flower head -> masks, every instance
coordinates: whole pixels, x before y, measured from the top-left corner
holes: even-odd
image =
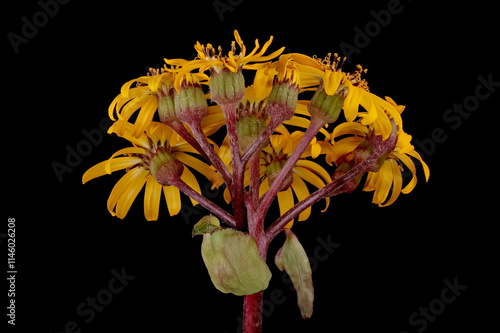
[[[111,158],[98,164],[87,170],[83,176],[83,183],[106,174],[125,169],[126,173],[115,185],[109,197],[107,204],[108,209],[111,214],[120,218],[124,218],[141,190],[145,185],[144,202],[144,212],[147,220],[158,220],[159,206],[162,191],[165,196],[169,212],[171,216],[178,214],[181,207],[181,199],[179,189],[168,184],[172,177],[179,177],[200,194],[201,192],[197,179],[187,166],[196,170],[205,176],[217,187],[222,183],[221,177],[213,169],[189,153],[198,153],[167,126],[161,123],[153,122],[149,123],[144,133],[136,139],[132,134],[134,129],[132,124],[119,121],[110,128],[109,132],[115,132],[118,127],[123,129],[121,136],[131,142],[135,146],[118,150]],[[194,206],[197,201],[191,200]]]
[[[329,96],[334,96],[339,95],[342,99],[342,107],[346,120],[352,122],[359,118],[362,124],[367,125],[377,123],[374,127],[376,134],[381,134],[386,140],[392,131],[391,119],[394,119],[398,127],[402,129],[402,121],[399,113],[393,105],[387,101],[369,92],[367,81],[361,77],[368,71],[358,65],[356,69],[353,73],[343,72],[344,59],[342,59],[335,53],[333,57],[329,54],[323,59],[308,56],[301,54],[294,53],[291,57],[296,61],[301,74],[302,86],[310,86],[312,90],[317,85],[317,93]],[[359,111],[360,104],[366,111]],[[321,101],[329,99],[322,97]]]
[[[253,62],[264,62],[273,59],[283,52],[284,47],[268,55],[264,55],[271,44],[273,40],[272,35],[261,49],[258,40],[255,41],[255,47],[248,55],[245,46],[237,30],[234,30],[234,36],[236,40],[232,42],[231,49],[227,56],[223,56],[221,47],[216,51],[212,44],[204,45],[198,42],[194,45],[198,55],[195,60],[190,61],[182,59],[164,59],[167,64],[180,67],[184,71],[191,71],[197,69],[202,72],[210,69],[218,73],[225,69],[235,73],[241,71],[242,67],[247,64]],[[239,47],[239,52],[237,51],[236,42]]]
[[[367,179],[363,188],[364,191],[374,191],[373,202],[381,206],[387,206],[393,203],[398,197],[400,193],[406,194],[411,192],[417,183],[416,170],[414,159],[419,161],[423,168],[426,181],[428,180],[430,172],[428,167],[414,147],[411,143],[411,136],[399,129],[394,124],[393,135],[397,135],[397,140],[394,149],[387,153],[382,155],[368,171]],[[372,148],[371,139],[376,136],[373,125],[368,126],[364,125],[360,122],[346,122],[337,126],[332,133],[332,140],[339,137],[343,137],[338,142],[333,141],[333,145],[331,153],[328,157],[328,161],[336,163],[338,165],[348,165],[353,166],[361,161],[371,154]],[[403,188],[403,176],[402,171],[405,167],[412,173],[412,178]],[[393,105],[398,112],[403,112],[404,106],[398,106],[392,99],[387,98],[387,102]]]
[[[328,152],[328,145],[324,145],[324,149],[320,148],[320,152],[315,152],[316,142],[313,142],[306,150],[293,168],[291,173],[282,185],[280,192],[277,195],[278,202],[281,215],[293,207],[295,203],[303,200],[309,196],[310,192],[307,183],[319,189],[331,182],[331,178],[328,172],[319,164],[310,159],[313,155],[317,156]],[[274,135],[270,137],[270,144],[261,152],[261,175],[262,179],[259,190],[259,195],[261,196],[268,191],[277,175],[302,138],[304,133],[300,131],[296,131],[290,135],[285,129],[281,129],[282,134]],[[304,221],[310,216],[311,208],[309,207],[298,216],[298,221]],[[328,208],[330,198],[326,198],[326,206],[324,210]],[[293,221],[290,221],[286,228],[292,227]]]
[[[179,92],[182,86],[187,87],[197,86],[208,81],[208,76],[200,73],[190,74],[181,74],[173,73],[165,67],[161,69],[150,69],[148,75],[131,80],[125,83],[122,87],[119,95],[113,100],[108,109],[109,117],[113,120],[121,120],[117,125],[115,129],[116,133],[121,135],[125,129],[120,126],[129,122],[137,111],[138,112],[132,133],[133,137],[137,138],[142,135],[145,129],[151,122],[157,110],[161,121],[167,123],[176,118],[175,94]],[[131,86],[135,83],[134,87]]]

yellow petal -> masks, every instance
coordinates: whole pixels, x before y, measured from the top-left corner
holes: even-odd
[[[120,196],[117,202],[115,212],[116,212],[116,216],[122,219],[126,216],[133,202],[136,198],[138,194],[144,186],[147,178],[150,174],[149,170],[142,168],[135,168],[135,174],[130,180],[127,188],[123,188],[123,191]]]
[[[393,181],[393,177],[392,170],[390,163],[384,163],[379,171],[377,172],[378,176],[376,179],[375,190],[372,202],[381,206],[386,199],[392,186]]]
[[[115,171],[128,168],[143,162],[141,158],[135,157],[118,157],[120,158],[115,158],[110,161],[104,161],[97,164],[92,167],[85,172],[82,178],[82,182],[85,183],[93,179],[104,175],[109,174]],[[108,170],[107,170],[106,166],[109,166]]]
[[[363,96],[367,92],[360,88],[356,87],[351,84],[349,80],[345,80],[348,87],[348,94],[344,102],[343,109],[344,107],[344,114],[347,121],[352,122],[357,118],[359,106]]]
[[[188,185],[194,190],[200,194],[201,194],[201,190],[197,180],[193,173],[187,168],[185,167],[182,174],[180,178]],[[194,206],[198,204],[198,202],[192,198],[190,198],[193,205]]]
[[[150,77],[148,76],[141,76],[141,77],[127,81],[126,83],[122,85],[121,90],[121,95],[123,95],[123,97],[128,97],[129,95],[130,87],[133,83],[138,82],[146,83],[149,81]]]
[[[145,151],[146,152],[144,148],[136,147],[126,147],[128,148],[121,149],[116,152],[112,155],[110,159],[107,160],[105,166],[105,170],[107,174],[111,174],[112,173],[111,168],[111,163],[117,163],[112,161],[116,159],[115,157],[117,156],[129,154],[145,154]],[[132,157],[135,159],[139,158],[140,159],[139,157]],[[142,158],[141,161],[136,163],[138,164],[142,162]]]
[[[162,187],[155,179],[155,178],[151,176],[147,179],[144,197],[144,213],[147,221],[157,221],[159,214],[159,206],[161,197]]]
[[[267,176],[261,183],[259,187],[259,197],[262,197],[270,188]]]
[[[213,186],[219,187],[224,182],[220,174],[215,172],[211,167],[193,156],[184,153],[178,152],[174,152],[173,155],[182,163],[196,170],[205,176],[209,180],[215,185]]]
[[[362,137],[365,137],[369,132],[369,131],[368,127],[359,123],[355,122],[345,122],[336,126],[331,135],[332,140],[337,137],[347,135],[354,135]]]
[[[387,202],[379,206],[383,207],[391,205],[397,199],[401,192],[402,186],[402,178],[401,171],[399,165],[396,160],[389,160],[388,163],[390,166],[391,171],[392,175],[392,192],[391,196]]]
[[[419,160],[423,168],[426,181],[428,181],[428,180],[430,176],[430,170],[428,166],[423,160],[419,153],[413,150],[414,151],[407,152],[407,154]]]
[[[294,173],[293,175],[293,179],[292,188],[299,202],[303,200],[308,197],[310,193],[306,184],[298,175]],[[311,207],[309,207],[301,213],[300,213],[298,217],[298,221],[304,221],[308,219],[310,215],[311,211]]]
[[[306,160],[299,160],[296,165],[296,167],[306,169],[316,174],[320,175],[323,179],[324,182],[328,183],[332,181],[329,173],[322,167],[318,164],[312,161]],[[301,178],[305,179],[306,181],[308,180],[303,177]],[[313,185],[315,185],[314,182]]]
[[[180,193],[179,189],[173,186],[163,186],[163,190],[166,200],[167,206],[169,213],[170,217],[176,215],[180,212],[182,204],[181,205],[181,200]]]
[[[141,112],[140,112],[134,125],[133,137],[137,138],[143,134],[145,129],[151,122],[156,111],[158,106],[158,102],[156,96],[150,95],[145,101],[141,108]]]
[[[294,200],[292,190],[291,188],[286,189],[288,190],[278,192],[277,197],[279,205],[280,213],[281,216],[294,206]],[[293,220],[292,220],[285,227],[285,228],[289,228],[293,225]]]
[[[353,152],[364,139],[360,137],[356,137],[348,137],[336,142],[333,146],[330,158],[336,164],[340,163],[345,156]]]
[[[225,187],[223,192],[223,196],[226,202],[226,203],[230,203],[231,201],[231,197],[228,187]]]
[[[366,113],[362,113],[359,115],[363,117],[361,121],[363,125],[368,125],[374,122],[378,115],[377,107],[376,106],[374,102],[373,97],[374,95],[370,93],[363,93],[363,94],[362,98],[360,102],[367,112]]]
[[[403,154],[400,154],[396,152],[393,152],[394,156],[395,156],[408,167],[412,174],[412,178],[408,184],[401,191],[402,193],[407,194],[411,192],[413,190],[417,183],[416,170],[414,162],[407,156]]]
[[[345,74],[341,72],[334,72],[330,70],[325,70],[325,74],[323,79],[324,87],[326,94],[332,96],[337,90],[338,89],[341,82],[344,78]]]
[[[157,98],[153,96],[148,94],[144,94],[144,95],[137,96],[137,97],[133,99],[122,108],[119,112],[119,119],[121,119],[125,121],[128,121],[131,116],[140,108],[152,97],[153,98]]]

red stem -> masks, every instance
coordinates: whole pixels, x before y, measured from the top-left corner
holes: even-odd
[[[218,155],[214,150],[212,145],[208,142],[207,138],[203,132],[201,126],[201,122],[194,122],[189,125],[193,133],[195,138],[201,147],[202,150],[207,157],[208,161],[216,168],[222,176],[227,186],[231,186],[232,179],[230,174],[225,165]]]
[[[393,150],[396,144],[397,139],[397,135],[393,134],[386,140],[382,140],[381,136],[373,136],[370,141],[374,148],[373,153],[364,160],[356,165],[344,174],[336,178],[329,184],[318,190],[302,201],[298,203],[274,222],[267,228],[265,233],[269,242],[277,235],[288,222],[313,204],[328,196],[333,196],[342,193],[343,187],[347,182],[368,171],[374,164],[380,156]]]
[[[233,216],[232,216],[222,208],[217,205],[207,198],[197,192],[187,184],[179,177],[170,180],[172,185],[176,187],[185,194],[192,198],[198,202],[204,207],[209,210],[213,213],[218,216],[225,222],[234,227],[236,226],[236,222]]]
[[[236,109],[239,102],[237,103],[232,103],[220,104],[223,111],[226,122],[227,134],[228,132],[230,146],[232,157],[233,172],[232,173],[233,178],[231,184],[227,185],[230,192],[233,209],[233,213],[236,223],[237,228],[244,228],[244,165],[241,159],[239,140],[238,141],[236,122]]]
[[[262,318],[263,296],[263,291],[253,294],[244,296],[243,315],[243,333],[262,333]]]
[[[313,117],[304,135],[292,154],[287,160],[280,173],[276,178],[268,191],[264,194],[256,215],[258,220],[263,220],[271,204],[276,197],[280,189],[283,182],[296,164],[300,157],[321,128],[325,123],[319,119]]]

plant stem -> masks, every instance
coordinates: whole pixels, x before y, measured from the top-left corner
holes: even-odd
[[[262,132],[256,140],[256,141],[251,144],[244,153],[241,159],[242,159],[242,163],[246,164],[251,157],[255,154],[264,143],[271,135],[278,126],[281,123],[272,117],[270,122]]]
[[[238,103],[232,103],[220,104],[223,111],[226,122],[227,132],[228,134],[232,159],[233,170],[232,174],[233,178],[231,183],[228,187],[231,195],[234,216],[237,228],[244,228],[244,177],[244,169],[245,167],[241,160],[240,147],[237,131],[236,109],[239,103],[239,100]]]
[[[244,296],[243,315],[243,333],[258,333],[262,332],[262,318],[263,296],[263,291],[253,294]]]
[[[215,151],[212,145],[208,142],[207,138],[203,132],[201,126],[201,122],[195,122],[189,125],[193,133],[196,140],[199,144],[207,157],[208,161],[219,171],[223,178],[227,186],[230,186],[232,181],[231,175],[217,153]]]
[[[324,122],[314,117],[311,120],[310,124],[300,142],[286,162],[279,174],[276,178],[268,191],[264,195],[261,201],[257,214],[257,219],[263,220],[271,204],[277,195],[281,187],[283,182],[288,175],[290,173],[302,154],[324,124]]]
[[[380,156],[393,150],[396,144],[397,139],[397,135],[391,135],[387,140],[383,141],[380,136],[374,136],[370,141],[374,147],[373,152],[366,159],[352,167],[351,169],[344,174],[336,178],[329,184],[315,192],[305,199],[298,203],[274,222],[267,228],[265,233],[270,242],[281,230],[288,222],[313,204],[326,197],[340,194],[343,190],[343,186],[349,181],[365,173],[370,169]]]
[[[250,161],[250,185],[249,192],[252,204],[252,209],[255,209],[255,207],[258,207],[259,196],[260,178],[260,152],[256,152],[252,157]]]
[[[213,213],[218,216],[225,222],[234,227],[236,226],[236,222],[233,216],[232,216],[222,208],[217,205],[210,200],[205,197],[197,192],[187,184],[180,178],[172,179],[171,183],[181,191],[198,202],[204,207],[209,210]]]

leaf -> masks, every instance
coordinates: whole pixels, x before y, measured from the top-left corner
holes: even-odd
[[[224,293],[231,293],[237,295],[247,295],[256,293],[267,288],[271,277],[271,273],[267,265],[260,255],[255,241],[253,237],[246,233],[232,229],[219,229],[209,233],[204,233],[201,250],[203,259],[213,284],[220,291]]]
[[[275,256],[275,262],[277,266],[281,271],[285,270],[289,275],[294,287],[297,292],[297,300],[300,311],[303,318],[310,318],[313,312],[314,290],[312,279],[312,272],[307,254],[295,234],[289,229],[285,229],[286,237],[285,243]]]
[[[208,233],[212,233],[216,230],[223,229],[220,227],[220,223],[218,219],[218,218],[212,215],[208,215],[201,218],[199,222],[194,225],[192,232],[192,237]]]

